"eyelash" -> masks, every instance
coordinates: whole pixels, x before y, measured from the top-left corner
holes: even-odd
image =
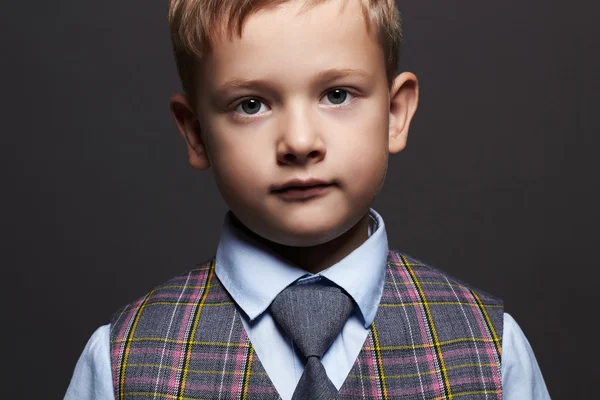
[[[232,107],[235,118],[242,120],[250,120],[258,117],[261,114],[244,114],[237,112],[237,108],[241,106],[245,101],[252,100],[257,100],[262,104],[266,104],[263,100],[258,97],[247,97],[242,99],[235,103]],[[341,87],[335,87],[325,92],[321,98],[325,97],[328,94],[336,90],[342,90],[352,97],[349,101],[338,105],[333,104],[328,107],[334,108],[338,108],[345,107],[354,102],[357,96],[356,92],[350,89]]]

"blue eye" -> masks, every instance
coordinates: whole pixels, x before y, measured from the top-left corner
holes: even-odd
[[[327,98],[332,104],[336,105],[341,104],[346,100],[348,93],[346,90],[342,89],[335,89],[327,93]]]
[[[251,115],[255,114],[259,112],[261,108],[261,103],[259,100],[255,99],[248,99],[239,104],[244,113]]]

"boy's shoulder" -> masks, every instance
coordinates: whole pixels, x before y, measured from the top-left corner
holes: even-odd
[[[401,271],[406,271],[403,278],[412,282],[415,286],[420,287],[438,285],[449,289],[451,293],[467,291],[487,305],[501,306],[503,303],[502,299],[478,288],[468,283],[453,276],[441,269],[432,266],[416,258],[396,250],[390,250],[388,254],[388,265],[392,267],[387,272],[401,274]]]
[[[197,302],[208,291],[204,289],[211,287],[220,286],[215,279],[214,267],[215,257],[211,258],[176,276],[169,279],[151,290],[142,296],[122,307],[115,312],[111,319],[111,325],[122,324],[124,320],[141,313],[141,311],[150,307],[155,308],[158,313],[165,309],[173,306],[191,304]]]

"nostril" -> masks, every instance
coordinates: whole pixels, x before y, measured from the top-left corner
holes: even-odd
[[[316,150],[309,152],[308,157],[309,159],[314,158],[319,158],[321,154],[321,152],[317,150]]]
[[[288,153],[284,155],[284,161],[287,162],[295,162],[297,158],[294,154]]]

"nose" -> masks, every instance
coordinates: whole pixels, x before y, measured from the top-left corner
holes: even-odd
[[[277,145],[277,159],[279,163],[289,165],[300,165],[310,163],[315,163],[323,160],[326,153],[326,148],[321,134],[310,113],[301,107],[297,107],[294,111],[286,114],[282,119],[279,138]]]

